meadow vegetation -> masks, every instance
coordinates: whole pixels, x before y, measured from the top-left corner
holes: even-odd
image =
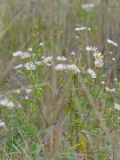
[[[120,49],[120,1],[118,0],[52,0],[5,0],[0,2],[0,160],[120,160],[120,75],[119,71]]]

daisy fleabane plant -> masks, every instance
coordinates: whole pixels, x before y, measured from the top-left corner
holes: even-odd
[[[92,79],[95,79],[97,77],[95,71],[92,69],[90,68],[87,70],[90,75],[91,75]]]
[[[95,60],[99,60],[103,59],[103,54],[102,56],[101,52],[95,51],[93,55],[95,59]]]
[[[79,27],[75,28],[75,31],[81,31],[86,30],[91,31],[91,28],[87,27]]]
[[[107,39],[107,43],[112,44],[114,46],[118,47],[118,43],[115,42],[109,39]]]
[[[67,58],[63,56],[59,56],[55,59],[57,59],[57,61],[67,61]]]
[[[6,123],[4,121],[0,120],[0,128],[6,128]]]
[[[100,59],[96,60],[95,61],[95,66],[99,68],[103,67],[104,63],[102,59],[98,60]]]
[[[97,48],[96,47],[88,46],[86,47],[86,51],[92,51],[93,52],[97,50]]]
[[[30,58],[31,56],[29,52],[17,51],[13,53],[13,57],[20,57],[22,59]]]
[[[0,106],[5,106],[9,108],[10,109],[14,108],[15,106],[15,104],[7,98],[6,97],[0,100]]]
[[[25,64],[24,67],[26,70],[36,70],[36,67],[33,62],[29,62]]]
[[[55,70],[61,71],[65,71],[63,70],[68,71],[72,71],[76,73],[79,73],[80,71],[80,69],[74,64],[58,64],[55,66]]]
[[[66,69],[66,65],[64,64],[58,64],[55,66],[55,70],[62,71]]]
[[[99,68],[103,67],[104,63],[103,56],[101,53],[102,52],[96,51],[95,51],[93,55],[95,59],[95,67],[99,67]]]
[[[119,110],[120,112],[120,104],[116,104],[118,103],[114,104],[114,109]]]

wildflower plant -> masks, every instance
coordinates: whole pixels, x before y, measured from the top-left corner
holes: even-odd
[[[9,73],[13,75],[0,95],[0,107],[2,115],[0,122],[0,131],[11,134],[7,137],[6,136],[7,141],[4,141],[6,148],[4,147],[3,152],[10,154],[13,159],[20,159],[22,156],[26,159],[51,159],[55,160],[62,159],[88,159],[104,159],[104,157],[112,157],[111,153],[115,152],[117,160],[119,156],[119,143],[115,143],[119,140],[118,130],[119,132],[120,108],[119,101],[120,87],[116,72],[111,75],[111,66],[116,64],[116,60],[113,56],[109,61],[110,52],[109,48],[101,48],[99,44],[92,42],[91,37],[94,36],[95,29],[91,26],[83,25],[76,23],[70,25],[67,29],[63,27],[64,20],[59,19],[61,25],[57,28],[56,16],[53,15],[55,22],[54,26],[51,27],[51,23],[47,26],[48,21],[43,25],[39,20],[35,22],[34,30],[32,34],[32,45],[24,46],[27,48],[21,49],[14,49],[10,52],[13,62],[11,72]],[[90,12],[97,7],[98,4],[84,4],[80,3],[81,8]],[[119,44],[107,38],[106,43],[107,44],[118,48]],[[54,9],[58,6],[52,2]],[[72,3],[76,9],[77,8],[76,4],[77,2]],[[66,15],[61,18],[68,17]],[[45,17],[50,16],[45,14]],[[72,17],[69,21],[71,22]],[[42,20],[44,24],[44,19]]]

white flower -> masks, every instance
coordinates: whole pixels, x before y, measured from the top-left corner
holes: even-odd
[[[108,92],[115,92],[115,88],[104,87],[106,88],[104,89]]]
[[[35,61],[35,64],[39,66],[40,65],[43,63],[40,61]]]
[[[68,65],[67,64],[66,69],[70,71],[74,71],[75,73],[79,73],[80,71],[78,67],[74,64],[70,64],[72,65]]]
[[[0,120],[0,128],[6,128],[6,125],[4,121]]]
[[[75,27],[75,31],[80,31],[80,28],[78,26],[76,29]]]
[[[31,52],[32,50],[32,48],[29,48],[26,50]]]
[[[32,63],[34,62],[29,62],[25,64],[24,67],[28,70],[36,70],[36,66]]]
[[[28,100],[30,98],[27,96],[25,96],[25,99]]]
[[[25,59],[30,57],[31,56],[29,52],[24,52],[24,53],[21,57],[21,59]]]
[[[5,106],[11,109],[12,108],[14,107],[14,103],[13,102],[8,100],[9,99],[5,97],[5,98],[0,100],[0,105]]]
[[[30,57],[30,53],[28,52],[17,51],[13,53],[13,56],[16,57],[20,57],[22,59],[29,58]]]
[[[39,46],[44,46],[44,44],[45,43],[41,42],[40,41]]]
[[[18,69],[23,67],[23,64],[19,64],[15,66],[14,65],[14,69]]]
[[[116,60],[113,56],[112,60],[115,61]]]
[[[64,64],[57,64],[55,67],[56,70],[61,71],[65,70],[66,69],[66,65]]]
[[[105,83],[105,81],[101,81],[101,84],[104,85]]]
[[[74,37],[77,39],[79,39],[79,36],[77,35]]]
[[[101,53],[102,52],[98,52],[98,51],[93,54],[93,55],[96,61],[97,60],[102,60],[103,56]]]
[[[120,111],[120,104],[114,104],[114,107],[115,109]]]
[[[63,56],[58,56],[56,59],[59,61],[67,61],[67,58]]]
[[[117,82],[119,80],[116,78],[114,78],[114,81]]]
[[[103,67],[104,63],[102,59],[98,59],[96,60],[95,61],[95,66],[100,68]]]
[[[87,4],[83,4],[81,5],[82,9],[88,10],[94,8],[95,7],[95,3],[85,3]]]
[[[119,44],[109,39],[107,39],[107,43],[112,44],[112,45],[117,47],[118,45]]]
[[[57,64],[55,67],[56,70],[63,71],[63,70],[68,71],[74,71],[75,73],[79,73],[80,71],[78,67],[74,64],[69,64],[71,65],[67,64],[69,65],[61,64]]]
[[[42,62],[48,66],[51,66],[50,62],[51,63],[53,59],[53,57],[51,56],[47,56],[49,57],[43,57],[43,58]]]
[[[88,51],[96,51],[98,49],[96,48],[91,46],[87,46],[86,49]]]
[[[26,91],[27,95],[28,94],[32,92],[32,89],[31,88],[27,88]]]
[[[18,89],[16,89],[15,93],[20,94],[21,91]]]
[[[89,67],[88,72],[91,76],[94,80],[96,78],[96,74],[94,70],[90,68]]]
[[[21,51],[17,51],[13,53],[13,56],[16,57],[20,57],[25,53]]]
[[[86,30],[91,31],[91,28],[87,27],[79,27],[75,28],[75,31],[81,31]]]
[[[75,56],[76,54],[73,50],[71,53],[72,56]]]

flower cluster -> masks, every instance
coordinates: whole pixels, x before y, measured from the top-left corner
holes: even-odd
[[[87,27],[79,27],[75,28],[75,31],[81,31],[86,30],[91,31],[91,28]]]
[[[79,73],[80,71],[80,69],[74,64],[57,64],[55,67],[56,70],[61,71],[65,70],[66,71],[74,71],[75,73]]]
[[[120,104],[114,104],[114,109],[119,110],[120,112]]]
[[[14,69],[19,69],[23,67],[23,64],[19,64],[15,66],[14,65]]]
[[[6,123],[4,121],[0,120],[0,128],[6,128]]]
[[[30,58],[30,56],[31,56],[29,52],[17,51],[13,53],[13,57],[20,57],[22,59]]]
[[[63,56],[58,56],[56,59],[59,61],[64,61],[62,62],[67,61],[67,58]]]
[[[108,92],[112,92],[110,93],[115,92],[115,88],[104,87],[106,88],[104,89]]]
[[[91,9],[95,7],[95,3],[85,3],[87,4],[83,4],[82,3],[81,8],[87,10]]]
[[[91,76],[93,80],[94,79],[97,77],[95,71],[93,69],[89,68],[88,71],[88,72]]]
[[[33,62],[29,62],[24,65],[24,66],[26,69],[27,70],[36,70],[36,67]]]
[[[95,59],[95,66],[100,68],[103,67],[104,63],[103,58],[103,54],[102,56],[101,52],[97,51],[95,51],[93,55]]]
[[[109,39],[107,39],[107,43],[112,44],[114,46],[118,47],[118,43],[115,42]]]
[[[66,65],[64,64],[58,64],[55,66],[55,70],[62,71],[66,69]]]
[[[88,46],[86,48],[87,51],[92,51],[93,52],[97,50],[97,48],[96,47]]]
[[[52,63],[53,57],[51,56],[47,56],[49,57],[41,57],[43,58],[42,62],[48,66],[51,66],[51,61]]]
[[[6,97],[0,100],[0,104],[1,106],[5,106],[9,108],[10,109],[14,108],[15,107],[14,103],[7,98]]]

